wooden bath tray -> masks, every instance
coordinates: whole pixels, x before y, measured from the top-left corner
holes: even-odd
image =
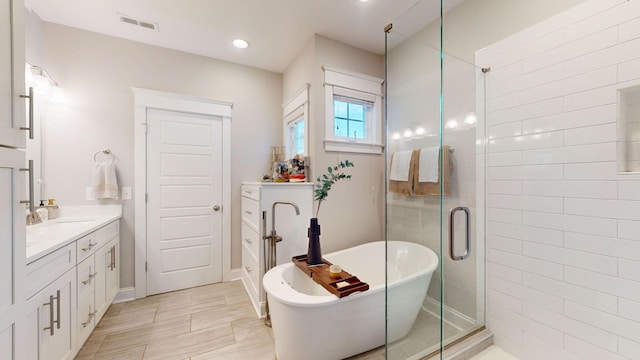
[[[342,271],[339,278],[330,278],[329,267],[333,264],[322,258],[323,264],[315,265],[310,265],[306,264],[307,254],[302,255],[294,256],[291,261],[306,274],[310,276],[314,281],[333,294],[340,298],[347,296],[355,292],[364,291],[369,290],[369,285],[361,281],[356,277],[343,270]]]

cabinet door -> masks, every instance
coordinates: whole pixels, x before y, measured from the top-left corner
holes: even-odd
[[[22,151],[0,148],[0,200],[0,251],[0,350],[0,359],[24,359],[15,352],[19,350],[17,334],[19,330],[17,325],[22,321],[23,312],[25,308],[24,282],[26,257],[25,248],[25,218],[24,205],[20,204],[21,198],[16,194],[23,194],[23,178],[20,173],[20,167],[24,162],[24,155]]]
[[[70,270],[40,292],[40,293],[34,297],[39,299],[39,309],[38,313],[39,321],[39,360],[60,360],[73,359],[76,348],[76,277],[75,270]]]
[[[0,353],[0,359],[4,360],[7,359],[16,359],[15,348],[14,350],[15,331],[14,324],[7,324],[9,325],[3,328],[0,328],[0,349],[4,349]]]
[[[24,33],[23,18],[24,6],[22,0],[0,0],[0,145],[24,148],[26,144],[26,133],[19,128],[26,126],[25,119],[25,100],[19,96],[24,93]]]
[[[96,321],[100,320],[108,308],[119,289],[119,237],[116,237],[96,252],[96,269],[100,275],[96,276],[95,301],[95,308],[97,312],[96,317]]]
[[[119,236],[112,240],[110,246],[112,246],[112,265],[108,267],[107,279],[106,283],[107,303],[110,304],[113,300],[117,294],[119,290],[119,279],[120,257]]]
[[[78,348],[81,348],[90,335],[93,330],[95,326],[95,317],[96,313],[94,303],[94,299],[93,292],[83,299],[79,300],[77,311],[77,335],[78,339],[77,344]]]

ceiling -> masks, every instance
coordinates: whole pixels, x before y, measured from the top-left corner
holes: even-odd
[[[410,35],[438,17],[440,10],[440,0],[196,0],[68,0],[62,1],[40,0],[25,0],[27,8],[37,13],[42,20],[122,38],[282,73],[316,33],[377,54],[384,54],[384,26],[398,20],[403,27],[403,34]],[[125,23],[120,20],[121,15],[139,20],[157,24],[157,31]],[[249,42],[250,46],[246,49],[237,49],[231,45],[234,38],[241,38]],[[447,0],[445,9],[454,7],[464,0]],[[410,16],[402,16],[411,8]]]

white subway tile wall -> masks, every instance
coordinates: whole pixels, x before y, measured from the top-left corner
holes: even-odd
[[[618,174],[617,89],[640,84],[640,1],[612,0],[591,0],[478,52],[475,62],[492,70],[486,75],[486,127],[489,140],[486,167],[487,324],[497,345],[521,359],[640,359],[640,174]]]

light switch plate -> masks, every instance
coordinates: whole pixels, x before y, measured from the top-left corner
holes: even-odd
[[[132,188],[130,187],[122,187],[121,194],[121,199],[124,200],[130,200],[132,197]]]
[[[85,190],[85,197],[87,201],[94,200],[95,200],[95,194],[92,187],[86,187]]]

